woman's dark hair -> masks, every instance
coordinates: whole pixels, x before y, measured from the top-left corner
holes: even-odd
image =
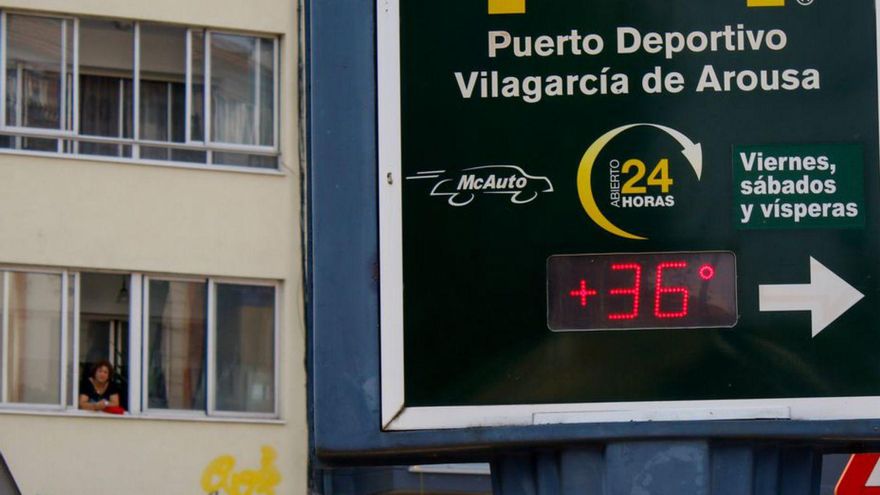
[[[110,379],[112,379],[114,372],[114,368],[111,362],[107,360],[101,360],[94,365],[90,377],[94,378],[98,370],[103,367],[107,368],[109,372]]]

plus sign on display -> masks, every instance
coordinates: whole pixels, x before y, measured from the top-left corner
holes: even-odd
[[[377,4],[381,386],[381,428],[387,431],[566,423],[738,419],[823,420],[880,418],[880,317],[880,164],[878,160],[878,66],[876,0],[713,0],[592,0],[452,0],[443,3],[385,0]]]

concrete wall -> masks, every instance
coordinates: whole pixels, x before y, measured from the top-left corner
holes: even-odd
[[[23,494],[203,494],[203,476],[213,460],[228,454],[215,467],[234,459],[231,472],[260,468],[263,445],[278,454],[273,464],[281,477],[276,493],[306,493],[307,444],[305,370],[305,330],[302,309],[300,194],[297,131],[297,6],[293,0],[154,0],[149,2],[122,0],[6,0],[0,8],[176,23],[281,35],[280,124],[281,170],[273,175],[50,157],[20,156],[0,153],[0,263],[91,270],[114,270],[254,278],[280,281],[280,420],[259,422],[202,420],[175,420],[75,412],[41,413],[0,408],[0,449]]]

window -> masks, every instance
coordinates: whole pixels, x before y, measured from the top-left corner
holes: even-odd
[[[2,403],[7,404],[25,404],[42,405],[59,404],[62,399],[62,344],[66,330],[65,320],[61,317],[65,308],[63,293],[64,276],[60,273],[49,273],[2,271],[2,278],[2,345]]]
[[[278,168],[278,38],[143,22],[84,18],[40,16],[2,12],[0,16],[0,61],[7,76],[0,79],[0,138],[0,149],[47,152],[81,156],[105,156],[131,160],[206,164],[267,169]]]
[[[80,382],[88,378],[97,362],[110,361],[116,370],[114,379],[123,407],[133,414],[167,414],[197,416],[277,417],[277,284],[196,278],[170,278],[140,274],[7,270],[0,269],[0,378],[2,382],[2,408],[77,409]]]
[[[237,412],[272,413],[274,409],[275,383],[274,377],[275,361],[274,356],[275,292],[273,287],[223,283],[217,283],[215,287],[216,329],[214,350],[215,398],[214,408],[218,411]]]
[[[148,322],[147,357],[148,409],[206,410],[206,337],[207,291],[205,282],[172,281],[150,279],[147,285],[148,289],[146,318]]]

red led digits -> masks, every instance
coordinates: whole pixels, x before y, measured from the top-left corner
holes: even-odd
[[[611,269],[615,271],[628,270],[632,270],[634,274],[634,285],[630,288],[616,288],[609,291],[610,295],[631,295],[633,298],[632,311],[628,313],[611,313],[606,316],[610,320],[629,320],[637,318],[639,313],[640,286],[641,284],[641,265],[634,263],[616,263],[611,265]]]
[[[613,253],[600,254],[554,255],[547,258],[546,313],[548,328],[553,331],[592,330],[610,331],[615,330],[701,328],[719,328],[735,326],[737,322],[736,259],[733,253],[720,251],[702,252]]]
[[[715,270],[713,266],[709,264],[705,264],[700,267],[698,272],[701,279],[707,281],[712,279],[715,274]]]
[[[572,297],[580,297],[580,304],[583,308],[587,306],[587,296],[597,295],[597,291],[593,289],[587,289],[586,280],[580,280],[580,285],[579,289],[571,290],[569,295]]]
[[[688,302],[689,292],[687,287],[678,286],[666,287],[662,286],[662,279],[664,270],[671,269],[682,269],[687,267],[687,263],[682,260],[677,262],[662,262],[657,265],[656,273],[654,311],[655,317],[667,319],[672,318],[682,318],[688,315]],[[661,300],[663,294],[682,294],[681,310],[666,312],[661,310]]]

